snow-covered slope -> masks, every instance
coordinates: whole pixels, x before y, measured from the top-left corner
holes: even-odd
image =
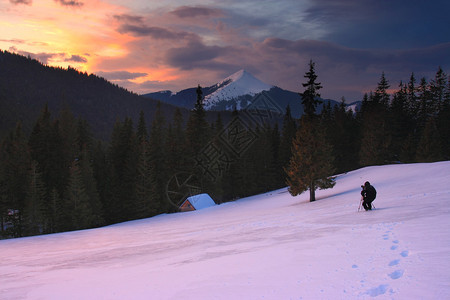
[[[430,164],[396,165],[369,167],[337,176],[337,185],[332,189],[317,192],[318,201],[309,204],[307,192],[294,198],[284,189],[193,212],[167,215],[97,229],[35,237],[0,241],[0,299],[372,299],[448,299],[450,292],[450,161]],[[377,189],[376,210],[368,212],[358,212],[360,185],[368,179]]]
[[[211,89],[215,89],[215,91],[207,95],[204,100],[205,109],[208,110],[214,109],[214,106],[218,104],[222,101],[227,101],[238,98],[241,96],[248,95],[252,96],[265,90],[270,90],[273,86],[267,84],[254,77],[253,75],[249,73],[244,70],[240,70],[225,79],[214,86],[210,87]],[[242,107],[237,107],[238,111]]]

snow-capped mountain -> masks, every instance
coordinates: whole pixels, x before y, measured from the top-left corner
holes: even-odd
[[[245,108],[241,104],[242,101],[241,97],[248,95],[252,97],[261,92],[270,90],[273,86],[267,84],[256,78],[251,74],[244,70],[240,70],[213,86],[209,88],[211,93],[205,96],[204,103],[205,109],[210,110],[219,110],[216,108],[225,108],[225,110],[233,110],[235,105],[238,110]]]
[[[204,104],[205,110],[216,111],[231,111],[235,109],[242,110],[250,106],[256,97],[263,92],[265,96],[275,103],[278,108],[284,111],[289,104],[292,116],[298,119],[303,113],[303,106],[301,103],[301,99],[298,93],[289,91],[263,82],[245,70],[240,70],[217,83],[208,87],[203,87]],[[193,109],[197,98],[195,86],[175,93],[167,90],[153,93],[144,94],[142,96],[154,99],[177,106],[189,109]],[[322,99],[324,104],[331,102],[332,106],[339,103],[337,101],[328,99]],[[321,106],[317,108],[320,113],[322,108]],[[356,107],[359,103],[352,103]],[[354,107],[348,109],[354,110]]]

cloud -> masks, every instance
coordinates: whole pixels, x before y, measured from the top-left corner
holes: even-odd
[[[199,41],[191,41],[186,46],[168,49],[166,53],[166,61],[170,66],[178,68],[182,70],[190,70],[198,68],[210,69],[225,68],[230,64],[217,60],[216,59],[226,55],[233,51],[232,47],[209,46],[205,45]]]
[[[68,58],[65,58],[64,61],[67,62],[85,63],[88,61],[87,59],[79,55],[72,55]]]
[[[10,0],[10,3],[15,5],[19,4],[32,5],[32,0]]]
[[[76,7],[80,7],[84,5],[84,3],[79,1],[73,0],[53,0],[58,3],[59,3],[64,6]]]
[[[46,52],[34,53],[26,51],[20,50],[13,46],[9,48],[9,51],[25,56],[30,57],[39,61],[44,64],[49,64],[50,60],[54,60],[62,62],[85,63],[89,62],[88,61],[85,57],[78,55],[70,55],[63,53],[48,53]]]
[[[144,25],[140,25],[124,24],[119,27],[118,31],[123,34],[128,33],[132,34],[133,36],[142,37],[150,37],[156,39],[167,39],[172,40],[183,39],[193,35],[192,33],[184,32],[179,32],[168,29],[161,27],[150,26]]]
[[[20,50],[13,46],[9,48],[9,51],[25,56],[30,57],[39,61],[43,64],[48,64],[49,60],[60,55],[61,54],[51,53],[47,53],[43,52],[39,53],[33,53],[25,51]]]
[[[142,16],[126,14],[122,14],[120,15],[115,15],[113,16],[117,21],[125,23],[136,23],[140,24],[143,23],[144,19]]]
[[[337,44],[329,42],[309,40],[299,40],[293,41],[271,37],[258,46],[261,63],[271,70],[269,76],[273,79],[267,81],[288,89],[301,89],[300,83],[306,68],[307,61],[311,59],[316,62],[317,73],[324,88],[323,96],[338,98],[343,95],[348,99],[361,100],[362,93],[375,89],[381,73],[385,72],[387,79],[391,82],[391,86],[396,86],[400,80],[407,80],[412,72],[426,76],[432,76],[440,64],[445,69],[450,67],[450,57],[445,53],[450,53],[450,42],[434,46],[403,50],[399,49],[386,49],[382,50],[372,49],[359,49],[341,46]]]
[[[450,25],[447,13],[450,9],[450,3],[446,0],[439,0],[433,1],[433,5],[420,0],[412,0],[407,3],[403,1],[390,1],[388,7],[385,1],[373,0],[358,1],[348,0],[335,1],[331,0],[316,0],[311,2],[311,6],[304,11],[304,21],[322,29],[324,33],[322,39],[349,47],[360,48],[394,49],[431,46],[435,44],[447,42],[450,34]]]
[[[219,9],[214,9],[206,7],[190,6],[181,6],[172,11],[171,10],[171,14],[175,15],[180,18],[191,18],[210,17],[214,17],[221,16],[222,14]]]
[[[140,77],[144,77],[148,75],[147,73],[131,72],[126,71],[122,71],[106,72],[101,71],[96,73],[98,75],[105,78],[109,80],[132,80]]]

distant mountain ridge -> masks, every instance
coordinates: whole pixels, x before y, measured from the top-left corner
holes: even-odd
[[[289,104],[293,118],[299,118],[304,112],[301,102],[301,98],[298,93],[289,91],[266,83],[260,80],[245,70],[240,70],[219,82],[209,87],[203,87],[204,103],[205,110],[216,111],[231,111],[235,109],[240,110],[244,109],[249,106],[256,95],[262,93],[284,111]],[[196,101],[196,88],[188,88],[175,93],[168,91],[163,91],[145,94],[141,96],[156,99],[169,104],[189,109],[193,109]],[[359,101],[347,105],[348,109],[356,110],[354,109],[360,105]],[[324,104],[331,102],[332,107],[340,102],[329,99],[322,99]],[[319,107],[318,109],[319,113],[323,107]]]

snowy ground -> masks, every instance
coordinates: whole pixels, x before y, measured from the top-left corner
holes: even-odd
[[[0,299],[340,299],[450,299],[450,162],[427,164],[395,165],[366,168],[338,176],[335,188],[317,192],[318,202],[307,203],[309,192],[297,197],[291,197],[285,189],[194,212],[164,215],[149,219],[125,223],[98,229],[20,239],[0,241]],[[375,211],[358,212],[360,186],[368,179],[378,190]]]

